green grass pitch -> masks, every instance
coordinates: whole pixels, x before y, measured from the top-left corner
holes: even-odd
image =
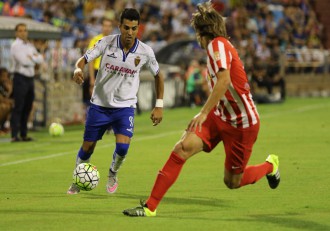
[[[195,156],[186,163],[177,181],[168,192],[158,208],[157,217],[151,218],[133,218],[124,216],[121,210],[137,206],[140,198],[146,199],[151,191],[156,175],[167,159],[173,146],[180,137],[187,124],[199,109],[182,108],[165,110],[163,122],[158,127],[153,127],[147,111],[135,118],[135,133],[127,158],[119,173],[119,187],[115,195],[108,195],[105,190],[108,169],[110,164],[114,147],[114,138],[112,134],[104,136],[97,146],[91,162],[98,167],[101,177],[100,182],[96,189],[76,195],[67,195],[66,191],[71,181],[75,157],[82,141],[83,126],[65,127],[65,136],[54,138],[48,135],[47,129],[30,133],[37,141],[29,143],[9,143],[9,135],[0,137],[0,230],[6,231],[19,230],[29,231],[96,230],[119,231],[206,230],[210,231],[217,230],[233,231],[240,230],[274,230],[287,231],[292,230],[321,231],[330,230],[330,112],[330,98],[298,99],[290,98],[284,104],[258,105],[258,110],[261,117],[261,129],[249,163],[256,164],[263,162],[269,153],[277,153],[280,158],[281,183],[276,190],[270,190],[265,177],[256,183],[236,190],[228,190],[223,182],[224,151],[221,143],[211,154],[201,153]]]

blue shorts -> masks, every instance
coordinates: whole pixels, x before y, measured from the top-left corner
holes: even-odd
[[[94,141],[101,140],[105,132],[108,128],[112,128],[115,134],[121,134],[127,136],[131,138],[133,136],[134,128],[134,108],[107,108],[91,104],[91,105],[87,113],[86,123],[85,124],[84,141]]]

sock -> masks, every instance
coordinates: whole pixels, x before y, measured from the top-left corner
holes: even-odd
[[[127,154],[129,148],[129,144],[123,143],[116,143],[116,148],[113,154],[113,159],[112,163],[110,167],[109,176],[112,173],[116,174],[116,173],[119,169],[124,161]]]
[[[264,164],[255,165],[251,166],[247,166],[244,171],[243,176],[241,181],[240,186],[244,186],[249,184],[253,184],[263,177],[267,174],[271,173],[273,169],[273,165],[267,162],[262,163]]]
[[[117,172],[120,168],[125,159],[125,156],[122,156],[118,155],[115,151],[113,155],[113,160],[112,164],[110,168],[109,174],[111,175],[112,172],[112,175],[116,175]]]
[[[158,205],[167,191],[173,184],[176,180],[179,175],[184,163],[185,163],[185,160],[183,159],[174,152],[172,152],[168,160],[164,166],[162,170],[160,170],[157,177],[150,196],[147,201],[146,204],[147,206],[151,211],[155,211]]]
[[[81,147],[77,155],[76,160],[76,166],[80,164],[81,163],[88,163],[92,154],[93,153],[88,153],[83,151],[82,147]]]

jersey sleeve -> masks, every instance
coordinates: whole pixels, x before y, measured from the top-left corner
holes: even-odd
[[[93,47],[89,48],[86,52],[84,56],[87,61],[88,62],[89,62],[95,59],[103,54],[105,49],[107,45],[103,38],[97,41]]]
[[[229,51],[224,42],[220,40],[215,39],[209,44],[207,49],[210,62],[214,69],[215,73],[219,72],[219,70],[224,69],[228,69],[230,68],[231,56]]]
[[[147,67],[154,77],[155,76],[159,73],[159,65],[155,57],[155,55],[152,49],[150,48],[148,56]]]

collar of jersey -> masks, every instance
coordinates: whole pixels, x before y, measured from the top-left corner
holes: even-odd
[[[135,41],[133,45],[130,49],[129,52],[134,53],[137,49],[139,43],[137,38],[135,38]],[[123,46],[120,41],[121,36],[120,34],[117,38],[117,46],[121,49],[123,50]]]
[[[23,44],[27,44],[28,42],[21,39],[17,37],[16,40],[20,42],[19,43]]]

